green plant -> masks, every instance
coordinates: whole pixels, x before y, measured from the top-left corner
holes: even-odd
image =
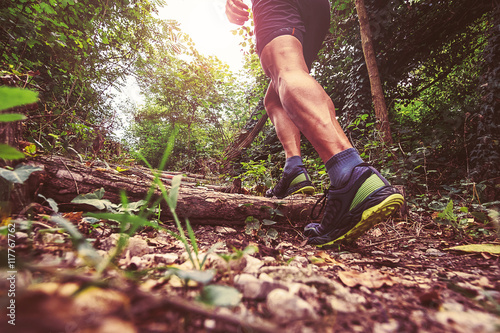
[[[256,236],[262,240],[265,244],[269,246],[271,241],[277,239],[278,233],[275,228],[270,228],[266,230],[264,227],[276,224],[276,222],[268,219],[264,219],[261,221],[256,218],[252,216],[248,216],[245,221],[245,233],[248,235],[252,235]]]
[[[218,253],[217,255],[223,259],[226,262],[227,266],[227,273],[231,282],[233,281],[233,276],[231,268],[233,266],[230,264],[234,262],[237,263],[242,260],[242,259],[246,254],[250,255],[258,252],[259,250],[257,246],[251,245],[249,245],[242,250],[232,247],[232,252],[228,253]]]
[[[268,188],[272,186],[272,179],[269,172],[267,165],[269,161],[263,160],[256,161],[242,162],[241,161],[241,165],[244,172],[236,177],[241,179],[245,187],[252,187],[256,189],[257,194],[263,195],[263,190],[259,190],[259,188],[262,189]]]
[[[28,104],[35,103],[38,99],[38,93],[29,90],[9,87],[2,86],[0,89],[0,99],[3,103],[0,107],[0,111]],[[7,160],[15,160],[22,159],[25,157],[23,153],[8,145],[1,143],[0,146],[0,158]],[[0,123],[13,122],[21,121],[26,119],[25,115],[14,113],[0,113]]]

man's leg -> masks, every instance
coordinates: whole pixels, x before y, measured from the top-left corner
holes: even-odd
[[[301,156],[300,147],[300,131],[290,119],[286,113],[276,92],[272,87],[272,82],[268,88],[264,101],[264,106],[269,117],[275,128],[278,138],[282,144],[285,152],[286,158],[289,158],[293,156]]]
[[[352,147],[349,141],[335,117],[333,102],[316,80],[309,75],[308,69],[303,57],[301,44],[294,36],[284,35],[276,38],[264,47],[261,56],[261,63],[264,70],[271,79],[274,88],[289,118],[296,126],[309,140],[325,163],[334,155]]]
[[[274,126],[278,137],[283,146],[286,157],[286,161],[282,177],[278,182],[275,187],[266,192],[266,196],[282,198],[292,194],[300,193],[313,194],[314,189],[306,170],[302,162],[300,147],[300,131],[290,119],[283,108],[280,100],[271,83],[267,91],[264,101],[266,111]]]
[[[304,233],[308,238],[309,243],[319,246],[329,245],[341,240],[351,242],[374,225],[391,216],[403,202],[403,197],[372,167],[364,163],[345,135],[334,115],[334,106],[329,97],[320,85],[310,76],[303,56],[302,45],[294,36],[284,35],[275,38],[265,46],[261,54],[261,63],[264,70],[269,77],[286,113],[299,130],[308,138],[324,162],[332,184],[325,196],[326,208],[321,223],[312,223],[306,226]]]

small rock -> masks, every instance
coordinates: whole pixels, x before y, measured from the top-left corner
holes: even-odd
[[[235,287],[242,293],[244,298],[249,299],[256,299],[265,298],[265,294],[263,292],[263,285],[264,281],[260,281],[259,279],[254,276],[250,274],[243,274],[236,276],[234,281],[235,283]]]
[[[279,288],[287,288],[280,283],[276,283],[268,276],[264,279],[259,279],[254,276],[250,274],[242,274],[235,277],[235,287],[242,293],[244,298],[249,299],[257,300],[261,300],[265,299],[268,294],[273,290]]]
[[[312,306],[300,297],[293,295],[287,291],[282,289],[275,289],[269,293],[267,297],[266,304],[269,311],[275,316],[278,321],[283,322],[308,319],[309,320],[315,320],[318,318]]]
[[[217,226],[215,229],[215,232],[222,234],[227,234],[238,233],[236,232],[238,231],[233,228],[221,226]]]
[[[339,312],[348,313],[353,313],[357,311],[358,310],[355,304],[347,302],[346,301],[334,296],[329,299],[329,302],[332,309]]]
[[[301,256],[297,256],[293,258],[293,259],[289,264],[289,266],[294,267],[307,267],[308,263],[309,265],[309,260],[306,258]]]
[[[339,255],[339,258],[343,260],[347,260],[360,259],[361,257],[362,256],[358,253],[343,253]]]
[[[118,233],[113,233],[103,240],[101,240],[100,247],[100,249],[105,251],[109,251],[116,246],[117,243],[119,238],[120,238],[120,234]]]
[[[28,234],[23,232],[16,232],[15,235],[16,241],[20,241],[28,238]]]
[[[373,333],[389,333],[398,332],[399,326],[399,322],[398,324],[397,320],[391,318],[388,322],[380,323],[375,323],[373,329]]]
[[[179,256],[177,254],[173,253],[167,253],[163,254],[153,254],[154,258],[154,262],[156,263],[170,265],[174,264],[174,262],[178,260]]]
[[[264,273],[261,273],[259,276],[259,280],[263,281],[272,282],[274,281],[272,277],[271,278],[268,274]]]
[[[142,270],[148,267],[150,262],[146,256],[141,257],[135,256],[130,259],[130,264],[129,262],[128,268],[135,270]]]
[[[131,257],[138,256],[143,256],[144,254],[148,254],[152,252],[153,250],[141,236],[137,235],[129,239],[128,247],[126,248],[130,251],[130,255]]]
[[[61,262],[61,258],[52,254],[48,253],[44,253],[40,255],[41,259],[38,263],[41,266],[59,266]]]
[[[462,333],[474,332],[481,333],[491,333],[498,332],[497,329],[500,324],[500,319],[490,314],[472,310],[463,311],[451,310],[452,311],[446,310],[446,304],[444,304],[443,311],[435,312],[436,320],[446,327],[449,327],[450,331]]]
[[[268,265],[272,264],[276,262],[276,259],[274,257],[268,256],[264,256],[263,258],[262,256],[263,263],[264,261],[264,265]]]
[[[264,264],[265,263],[261,260],[256,258],[249,255],[245,255],[244,257],[246,260],[246,265],[242,272],[250,274],[255,274],[259,273],[260,269]]]
[[[64,236],[61,234],[44,233],[42,236],[42,240],[45,244],[49,243],[60,244],[64,243]]]
[[[447,254],[436,249],[430,248],[426,250],[425,254],[428,256],[444,256]]]

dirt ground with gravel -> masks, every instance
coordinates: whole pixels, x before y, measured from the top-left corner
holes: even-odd
[[[239,302],[225,306],[211,306],[203,303],[203,284],[170,274],[172,267],[187,271],[193,269],[183,244],[169,233],[147,227],[129,239],[128,246],[121,256],[99,274],[99,269],[85,263],[75,250],[79,241],[72,239],[41,211],[32,217],[30,228],[25,231],[26,218],[11,219],[16,226],[16,247],[15,327],[4,320],[8,314],[9,269],[3,269],[0,283],[2,320],[0,326],[1,332],[306,332],[500,332],[500,256],[491,250],[468,252],[449,249],[457,245],[476,244],[500,244],[493,225],[485,225],[490,236],[472,236],[465,231],[434,222],[433,217],[410,213],[406,219],[391,219],[378,225],[351,245],[341,245],[331,249],[320,249],[307,245],[301,233],[303,225],[281,224],[273,226],[278,233],[276,239],[266,241],[254,234],[246,234],[244,226],[193,225],[193,229],[200,252],[205,253],[218,241],[222,245],[208,255],[203,270],[214,272],[210,284],[235,287],[239,292]],[[106,258],[114,251],[118,236],[112,222],[91,225],[80,211],[62,214],[92,243],[96,252]],[[176,233],[176,227],[172,221],[163,221],[162,225]],[[5,250],[9,244],[6,236],[0,236],[1,246]],[[256,253],[242,251],[252,245],[259,249]],[[219,254],[234,254],[224,261]]]

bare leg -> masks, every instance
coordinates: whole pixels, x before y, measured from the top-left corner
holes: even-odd
[[[334,105],[330,98],[316,80],[310,76],[306,65],[303,56],[301,43],[294,37],[289,35],[284,35],[276,38],[266,45],[261,54],[261,63],[265,73],[272,79],[272,86],[279,97],[284,110],[297,129],[308,138],[324,162],[328,161],[333,155],[352,147],[335,117]],[[287,118],[278,116],[273,123],[278,123]],[[278,124],[277,128],[282,126]]]
[[[282,144],[287,158],[294,156],[301,156],[300,147],[300,131],[290,119],[284,109],[278,96],[271,83],[267,91],[264,101],[266,111],[275,128],[278,138]]]

